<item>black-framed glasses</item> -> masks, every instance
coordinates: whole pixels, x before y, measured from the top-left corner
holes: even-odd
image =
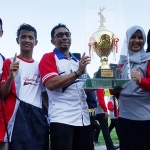
[[[59,38],[63,38],[64,34],[66,37],[70,37],[71,35],[71,33],[69,32],[60,32],[56,34],[55,37]]]

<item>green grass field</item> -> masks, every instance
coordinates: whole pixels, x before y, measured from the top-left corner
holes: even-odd
[[[119,143],[118,138],[116,134],[116,132],[114,128],[111,132],[111,137],[114,144],[118,144]],[[102,144],[100,145],[105,145],[105,142],[103,136],[102,131],[100,131],[99,140],[99,142]],[[110,120],[108,120],[108,123],[110,123]]]

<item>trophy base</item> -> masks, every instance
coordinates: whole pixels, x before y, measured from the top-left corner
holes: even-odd
[[[104,78],[106,79],[102,78],[88,78],[88,80],[87,78],[83,87],[85,89],[96,89],[101,88],[108,89],[123,88],[130,80],[117,79],[113,79],[107,78],[108,79]]]
[[[109,69],[99,69],[96,73],[94,77],[95,78],[115,78],[115,70]]]
[[[95,73],[94,78],[108,78],[108,79],[110,78],[113,79],[111,78],[116,79],[120,79],[121,76],[119,74],[117,69],[100,69]]]

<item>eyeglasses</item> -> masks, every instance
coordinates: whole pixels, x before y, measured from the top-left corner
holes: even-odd
[[[71,33],[69,32],[61,32],[57,33],[54,37],[61,38],[63,38],[64,34],[66,37],[70,37],[71,35]]]

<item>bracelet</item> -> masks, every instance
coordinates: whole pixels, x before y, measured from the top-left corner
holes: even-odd
[[[79,78],[78,74],[77,74],[75,70],[74,72],[77,78]]]

